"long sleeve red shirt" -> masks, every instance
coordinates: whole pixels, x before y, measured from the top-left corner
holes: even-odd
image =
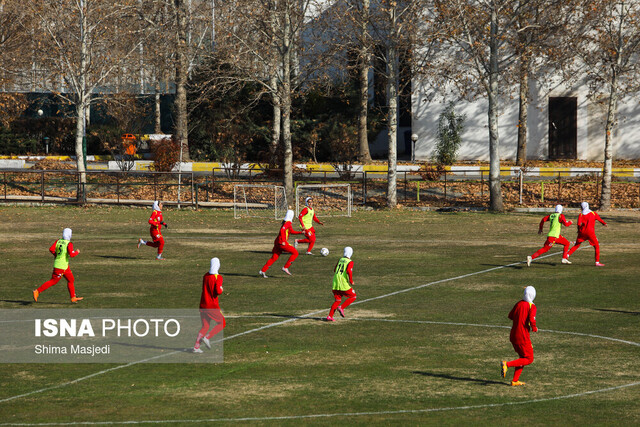
[[[308,207],[305,207],[300,213],[298,217],[301,227],[304,228],[303,218],[308,212]],[[313,221],[319,224],[321,223],[317,217],[314,210]]]
[[[288,245],[288,238],[289,234],[303,234],[302,232],[294,230],[292,226],[292,221],[283,222],[280,230],[278,235],[275,240],[275,244],[280,246],[284,245]]]
[[[148,222],[151,226],[152,229],[156,229],[159,231],[161,231],[162,224],[163,220],[163,216],[161,211],[158,211],[154,210]]]
[[[219,274],[215,275],[207,273],[203,277],[203,282],[201,298],[199,307],[202,309],[219,309],[218,296],[222,293],[223,289],[222,285],[223,281],[223,277]]]
[[[595,236],[595,222],[597,221],[604,225],[608,225],[600,217],[596,212],[592,211],[585,215],[580,214],[578,220],[578,230],[579,236],[584,236],[586,237],[591,236]]]
[[[518,343],[530,343],[530,330],[537,331],[536,320],[536,315],[537,309],[535,304],[522,300],[515,304],[515,305],[508,315],[508,318],[513,321],[510,337],[511,342]]]
[[[72,242],[69,242],[67,246],[67,250],[69,254],[70,257],[72,258],[78,255],[79,252],[76,250],[74,250]],[[55,256],[56,252],[56,249],[57,241],[52,244],[52,245],[49,249],[50,253]]]

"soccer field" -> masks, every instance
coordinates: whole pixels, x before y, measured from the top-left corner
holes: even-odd
[[[0,279],[0,309],[65,308],[84,310],[111,308],[198,308],[202,281],[211,257],[219,257],[225,288],[220,303],[226,318],[223,364],[0,364],[0,425],[77,424],[208,424],[217,423],[284,425],[333,424],[531,424],[640,424],[640,235],[638,211],[601,214],[610,227],[596,226],[605,268],[595,268],[593,249],[586,244],[571,257],[572,265],[562,265],[558,246],[527,267],[523,260],[543,245],[546,236],[536,234],[542,214],[441,213],[397,210],[356,212],[352,218],[322,218],[326,226],[317,226],[316,254],[323,246],[332,251],[328,257],[299,255],[287,277],[281,270],[286,254],[271,267],[265,280],[256,273],[269,257],[280,221],[257,219],[233,219],[233,212],[165,209],[165,261],[154,260],[155,249],[135,247],[138,237],[147,238],[150,209],[94,207],[0,207],[0,253],[4,278]],[[528,284],[536,287],[538,334],[531,334],[536,360],[522,371],[523,387],[510,387],[512,368],[503,380],[499,374],[500,361],[517,358],[508,339],[511,322],[506,317]],[[31,291],[51,277],[52,259],[48,249],[66,227],[74,228],[72,242],[82,253],[71,261],[78,295],[85,298],[77,305],[70,304],[65,280],[43,293],[34,305]],[[333,301],[331,290],[332,269],[346,245],[354,247],[354,287],[359,299],[332,323],[322,321]],[[575,225],[562,233],[570,240],[576,239]],[[578,211],[564,212],[575,223]]]

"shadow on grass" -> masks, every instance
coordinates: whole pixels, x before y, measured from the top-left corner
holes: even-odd
[[[610,312],[635,315],[640,315],[640,312],[628,311],[623,310],[607,309],[594,308],[593,310],[606,312]]]
[[[245,274],[235,273],[221,272],[220,274],[224,277],[230,276],[239,277],[254,278],[258,278],[262,279],[262,277],[256,273],[257,274]]]
[[[138,344],[119,342],[115,342],[110,345],[116,346],[133,347],[150,349],[163,350],[168,350],[182,352],[191,352],[191,348],[179,347],[172,347],[158,346],[143,344]]]
[[[413,371],[413,373],[424,376],[440,378],[459,381],[472,382],[478,383],[482,385],[488,385],[492,384],[501,385],[509,385],[504,382],[502,382],[491,380],[480,379],[465,377],[459,377],[446,374],[440,374],[428,372],[420,371]]]
[[[25,306],[33,305],[34,303],[34,301],[24,300],[12,300],[0,299],[0,302],[13,303]]]
[[[264,316],[269,316],[281,318],[294,319],[305,319],[321,321],[325,321],[325,317],[318,317],[302,316],[290,315],[286,314],[268,313],[263,313]]]
[[[509,265],[499,264],[492,264],[482,263],[484,264],[480,264],[480,265],[488,267],[500,267],[504,268],[521,269],[523,268],[524,264]]]
[[[245,252],[259,254],[272,254],[272,251],[263,251],[255,250],[252,250],[248,251],[243,251]],[[283,255],[287,255],[289,253],[283,253]]]
[[[96,257],[110,259],[114,259],[131,260],[135,260],[139,258],[135,257],[124,256],[106,255],[93,255]]]

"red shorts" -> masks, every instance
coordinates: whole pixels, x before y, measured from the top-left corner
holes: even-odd
[[[576,241],[576,244],[580,244],[585,241],[589,241],[590,245],[594,246],[598,245],[598,241],[595,235],[585,234],[579,234]]]
[[[311,228],[307,229],[306,228],[303,232],[306,238],[310,239],[315,236],[315,230],[312,226]]]
[[[343,297],[356,297],[356,294],[352,287],[349,290],[345,291],[337,290],[333,290],[334,297],[336,297],[336,299]]]
[[[158,229],[152,228],[150,230],[150,234],[153,240],[153,241],[157,241],[161,239],[162,237],[161,233]]]
[[[279,244],[274,244],[274,246],[272,250],[272,253],[279,255],[280,255],[284,252],[293,253],[298,251],[291,245],[287,243],[287,245],[283,246]]]
[[[533,348],[531,342],[516,342],[512,341],[512,345],[517,354],[521,357],[526,358],[532,358],[533,356]]]
[[[218,308],[213,308],[205,309],[201,308],[200,311],[201,318],[203,321],[206,320],[212,320],[217,323],[221,323],[224,321],[224,317],[222,314],[221,310]]]

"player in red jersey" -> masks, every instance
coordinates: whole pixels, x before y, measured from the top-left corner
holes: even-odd
[[[67,281],[67,285],[72,303],[76,303],[84,298],[77,297],[75,291],[73,274],[69,266],[69,260],[79,254],[80,250],[74,250],[73,244],[71,243],[72,231],[70,228],[65,228],[62,234],[62,238],[53,243],[49,250],[55,258],[54,262],[54,266],[51,279],[42,284],[40,287],[33,291],[33,298],[36,303],[40,294],[50,287],[58,283],[63,276]]]
[[[354,250],[350,247],[345,247],[342,258],[337,263],[334,269],[334,274],[332,286],[332,291],[334,295],[334,302],[331,307],[326,321],[334,321],[333,316],[336,308],[341,316],[345,318],[344,310],[356,300],[356,294],[352,287],[354,285],[353,278],[353,268],[354,264],[351,258]],[[341,304],[342,297],[348,298]]]
[[[288,241],[289,234],[303,234],[302,232],[296,231],[293,228],[291,222],[295,213],[291,210],[288,210],[282,223],[279,233],[274,242],[274,246],[272,250],[272,256],[266,263],[259,272],[260,277],[261,276],[267,279],[266,272],[269,268],[279,257],[282,252],[287,252],[291,254],[282,269],[286,274],[291,275],[288,269],[292,263],[298,256],[298,252],[295,247],[289,244]]]
[[[607,223],[603,221],[597,213],[589,209],[589,204],[586,202],[582,202],[581,205],[582,211],[578,219],[578,234],[577,239],[573,247],[568,251],[568,256],[572,255],[580,246],[585,241],[589,241],[590,245],[594,247],[595,251],[595,266],[603,268],[604,264],[600,263],[600,252],[599,243],[595,233],[595,222],[597,221],[607,227]]]
[[[209,272],[203,276],[203,281],[201,298],[199,307],[203,327],[199,330],[193,350],[194,353],[200,353],[204,352],[199,348],[202,341],[208,349],[211,349],[210,339],[224,329],[226,325],[226,321],[220,310],[218,298],[223,292],[223,277],[219,274],[220,260],[215,257],[211,259]],[[212,320],[216,323],[215,327],[209,331]]]
[[[161,260],[165,259],[162,254],[165,242],[161,232],[162,225],[163,226],[168,228],[168,226],[163,220],[162,209],[163,203],[158,201],[154,201],[152,214],[148,222],[150,225],[150,234],[152,238],[152,243],[139,238],[137,246],[139,249],[141,245],[145,245],[157,248],[157,254],[156,259]]]
[[[305,208],[300,213],[298,217],[301,227],[305,236],[305,239],[298,239],[294,240],[294,247],[297,248],[299,243],[308,243],[307,255],[312,255],[312,249],[316,240],[315,231],[313,224],[314,221],[321,225],[325,225],[317,217],[313,208],[313,201],[311,197],[305,197]]]
[[[550,223],[550,229],[546,240],[544,246],[532,255],[527,257],[527,265],[530,266],[532,260],[545,253],[556,243],[564,245],[562,263],[565,264],[571,264],[571,262],[567,259],[570,243],[567,239],[560,235],[561,225],[570,226],[573,222],[567,221],[562,213],[563,209],[562,205],[557,205],[555,208],[555,213],[546,216],[540,221],[538,234],[542,234],[544,222],[549,221]]]
[[[537,333],[536,318],[537,307],[532,303],[536,296],[536,289],[532,286],[527,286],[524,291],[524,298],[516,304],[507,317],[513,321],[513,323],[510,335],[510,340],[514,349],[520,358],[508,362],[503,360],[501,363],[501,376],[505,379],[508,367],[515,367],[514,376],[510,386],[520,386],[526,384],[519,380],[523,367],[532,363],[534,359],[533,347],[530,338],[530,329]]]

